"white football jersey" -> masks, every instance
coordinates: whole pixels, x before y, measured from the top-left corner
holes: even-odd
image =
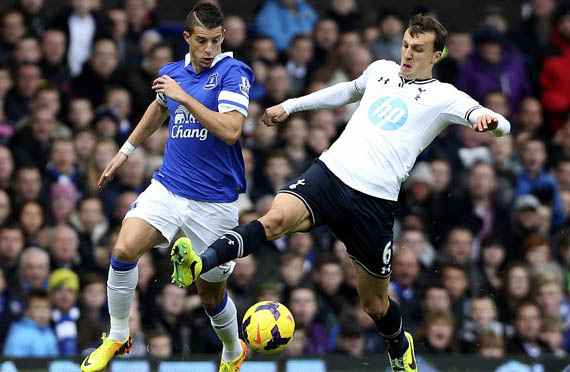
[[[419,154],[432,142],[435,137],[451,123],[455,123],[473,127],[469,120],[472,112],[482,108],[478,102],[449,84],[443,83],[435,79],[406,81],[399,74],[400,66],[392,61],[380,60],[371,64],[359,78],[354,81],[357,90],[363,94],[359,106],[339,138],[320,158],[332,172],[350,187],[369,195],[389,200],[397,200],[401,184],[408,176]]]

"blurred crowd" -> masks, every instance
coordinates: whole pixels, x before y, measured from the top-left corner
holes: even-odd
[[[570,237],[567,232],[570,203],[570,6],[551,0],[520,2],[520,20],[509,19],[498,5],[482,9],[477,24],[458,29],[458,21],[442,19],[450,28],[445,58],[435,67],[436,78],[453,84],[511,121],[513,135],[498,138],[456,125],[445,131],[419,158],[401,192],[395,234],[391,296],[400,303],[406,329],[415,334],[418,353],[469,353],[494,358],[509,354],[564,357],[570,352]],[[161,163],[168,131],[165,125],[137,149],[110,184],[100,191],[97,186],[99,175],[155,97],[150,87],[162,64],[181,59],[188,50],[182,40],[183,25],[164,22],[157,14],[155,0],[124,0],[107,9],[97,0],[66,0],[49,9],[43,0],[4,1],[0,19],[0,351],[8,357],[77,356],[93,349],[109,326],[106,299],[106,278],[111,250],[123,216]],[[241,224],[259,217],[268,209],[275,191],[302,171],[339,136],[357,105],[293,115],[279,127],[265,127],[258,122],[265,108],[291,97],[357,78],[374,59],[400,60],[400,43],[409,15],[385,8],[364,9],[356,0],[332,0],[329,8],[319,13],[304,0],[263,0],[247,22],[238,15],[226,15],[227,32],[223,48],[252,67],[256,80],[250,91],[250,106],[242,140],[248,187],[239,200]],[[337,353],[359,356],[386,350],[383,341],[357,300],[355,273],[344,247],[325,227],[309,233],[298,233],[261,246],[254,255],[239,259],[228,285],[241,317],[256,300],[277,300],[289,306],[298,324],[294,341],[285,353],[291,356]],[[139,260],[139,282],[129,324],[135,343],[130,356],[165,358],[218,352],[222,349],[194,289],[182,289],[168,283],[171,267],[167,250],[154,249]],[[422,8],[415,11],[439,17],[438,9]]]

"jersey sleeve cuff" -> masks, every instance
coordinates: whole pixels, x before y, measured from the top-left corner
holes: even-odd
[[[218,111],[221,113],[233,111],[237,111],[241,113],[247,117],[248,111],[249,99],[245,96],[239,93],[228,91],[221,91],[218,97]]]
[[[165,107],[167,107],[167,103],[165,95],[162,93],[157,93],[156,97],[156,101],[161,105]]]

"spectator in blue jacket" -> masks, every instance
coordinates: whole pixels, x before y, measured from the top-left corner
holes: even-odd
[[[524,146],[521,156],[522,160],[523,170],[517,174],[515,194],[518,196],[528,194],[533,194],[540,200],[542,204],[549,206],[552,210],[552,227],[556,229],[562,226],[565,220],[565,214],[558,184],[555,178],[546,171],[545,166],[547,159],[546,147],[543,141],[538,138],[531,138]]]
[[[278,50],[282,51],[286,50],[290,42],[294,36],[300,33],[311,33],[318,18],[318,14],[312,7],[303,0],[267,0],[259,12],[255,20],[255,29],[257,33],[271,37],[274,41]]]
[[[54,357],[58,356],[58,349],[56,337],[54,332],[50,326],[50,302],[45,292],[39,291],[32,291],[27,299],[26,309],[23,318],[11,326],[5,343],[3,353],[5,357],[33,357],[37,358],[44,357]]]

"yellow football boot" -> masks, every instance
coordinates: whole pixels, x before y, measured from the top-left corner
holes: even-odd
[[[240,340],[242,351],[241,355],[236,359],[230,362],[224,361],[222,358],[220,365],[219,372],[239,372],[243,363],[246,358],[247,354],[247,347],[244,341]]]
[[[183,237],[177,240],[173,246],[171,252],[171,261],[173,264],[173,274],[171,275],[172,283],[182,288],[188,287],[190,285],[199,277],[202,269],[202,263],[201,259],[194,251],[190,239]]]
[[[132,345],[132,340],[130,335],[125,342],[119,342],[108,338],[104,332],[102,338],[103,342],[102,345],[85,358],[81,365],[81,372],[94,372],[103,370],[114,356],[127,354],[130,352]]]
[[[390,356],[390,364],[393,372],[418,372],[414,348],[413,338],[409,332],[405,332],[405,336],[408,341],[408,347],[403,356],[399,358],[392,359]]]

